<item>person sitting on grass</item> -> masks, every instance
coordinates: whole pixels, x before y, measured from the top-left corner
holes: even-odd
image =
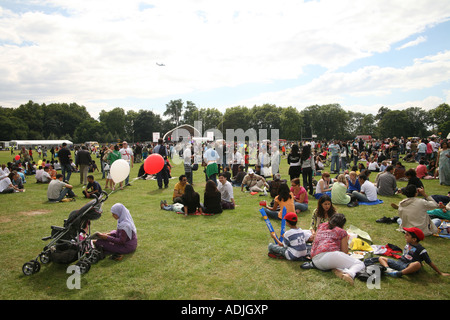
[[[241,166],[238,167],[238,171],[236,175],[231,181],[233,187],[240,187],[242,184],[242,182],[246,174],[245,170],[244,172],[245,167],[241,165]]]
[[[179,182],[174,186],[173,197],[173,202],[175,203],[180,202],[178,203],[182,203],[181,198],[183,195],[185,191],[185,188],[188,184],[187,178],[185,174],[179,176]]]
[[[300,179],[298,178],[294,178],[291,182],[291,186],[290,190],[294,196],[294,202],[295,208],[297,213],[305,211],[308,209],[308,195],[307,191],[304,187],[300,185]]]
[[[438,232],[437,228],[427,213],[428,210],[432,210],[438,208],[438,204],[431,196],[427,196],[423,188],[418,189],[412,184],[407,186],[403,189],[403,193],[407,198],[403,200],[397,205],[393,203],[391,205],[394,209],[398,209],[398,216],[400,217],[397,221],[402,228],[409,228],[414,227],[419,228],[427,237]],[[417,196],[422,195],[424,198],[422,199]]]
[[[97,181],[94,180],[94,176],[92,175],[88,175],[87,179],[88,181],[88,183],[85,190],[82,191],[82,192],[86,198],[90,198],[95,197],[93,196],[99,197],[102,192],[102,189],[100,185]]]
[[[111,259],[118,261],[122,260],[124,254],[128,254],[134,252],[137,247],[137,231],[132,217],[128,209],[122,203],[116,203],[111,208],[112,217],[117,220],[117,229],[107,233],[96,233],[93,235],[99,239],[94,240],[94,246],[102,252],[102,257],[107,254],[112,254]]]
[[[323,195],[319,200],[317,206],[312,215],[312,216],[310,229],[314,238],[314,234],[315,235],[320,224],[327,222],[337,211],[336,210],[332,203],[331,197],[327,195]]]
[[[386,167],[385,171],[378,176],[376,183],[377,189],[377,193],[382,196],[393,196],[397,190],[397,181],[394,175],[393,176],[394,168],[392,165],[390,165]]]
[[[297,261],[306,261],[310,253],[308,249],[307,243],[310,239],[312,233],[308,230],[303,230],[299,227],[297,225],[298,218],[296,213],[292,212],[288,212],[285,216],[286,225],[289,229],[283,236],[283,242],[280,242],[276,235],[271,233],[272,237],[276,242],[278,244],[270,243],[268,247],[268,256],[276,258],[284,258],[288,260]]]
[[[425,261],[434,271],[443,276],[449,276],[450,274],[448,273],[441,272],[435,264],[431,260],[426,249],[418,242],[422,241],[425,237],[424,233],[418,228],[412,227],[414,228],[402,228],[406,231],[405,236],[406,243],[403,254],[399,260],[396,260],[385,257],[379,257],[379,262],[382,266],[397,270],[395,271],[385,273],[390,276],[398,278],[400,277],[418,272],[422,267],[422,262]]]
[[[195,191],[192,185],[186,184],[184,193],[181,198],[184,206],[183,209],[185,217],[189,214],[194,214],[198,210],[202,215],[202,208],[200,204],[200,198],[199,194]]]
[[[202,208],[203,213],[208,214],[219,214],[223,212],[221,201],[221,194],[213,180],[208,180],[205,185],[204,198],[204,200]],[[220,176],[219,179],[220,181]]]
[[[7,175],[2,175],[0,182],[0,194],[12,193],[17,192],[23,192],[24,190],[25,189],[21,189],[17,186],[12,183],[12,181],[14,178],[14,172],[11,172]]]
[[[223,172],[219,174],[219,182],[217,188],[221,194],[221,204],[223,209],[235,209],[235,203],[233,191],[233,188],[230,182],[226,180],[226,176]]]
[[[50,202],[59,202],[63,200],[66,196],[71,199],[77,196],[72,191],[73,186],[64,182],[63,179],[63,175],[61,174],[57,174],[56,179],[51,181],[48,186],[47,193],[47,197]]]
[[[328,270],[333,270],[336,276],[353,285],[353,280],[358,272],[362,271],[365,267],[364,263],[361,261],[348,255],[349,250],[348,245],[348,233],[343,229],[346,222],[346,219],[344,215],[340,213],[336,213],[328,220],[330,221],[320,225],[314,238],[311,250],[311,256],[313,264],[317,269],[325,271]]]
[[[295,212],[294,196],[290,190],[288,184],[281,184],[279,188],[279,193],[275,198],[273,207],[267,206],[267,204],[264,208],[265,212],[270,219],[275,219],[282,220],[282,216],[283,208],[286,207],[286,212]]]
[[[347,193],[352,193],[353,191],[357,191],[360,192],[361,188],[358,177],[356,171],[350,171],[349,173],[349,177],[347,178],[348,188]]]
[[[331,196],[331,192],[332,188],[330,185],[330,181],[332,183],[331,177],[329,173],[327,172],[323,172],[322,175],[322,179],[319,180],[317,184],[314,196],[316,199],[320,199],[320,197],[321,197],[326,194],[326,195]]]
[[[377,189],[375,185],[371,182],[369,181],[367,176],[365,174],[361,174],[358,178],[361,186],[361,190],[360,192],[354,191],[352,192],[352,196],[358,200],[356,201],[363,202],[372,202],[377,200]]]
[[[186,216],[190,214],[194,214],[198,211],[203,215],[203,210],[200,201],[200,197],[198,193],[194,189],[192,185],[186,184],[183,195],[181,196],[179,200],[172,205],[167,204],[166,200],[161,201],[160,204],[161,209],[168,211],[173,211],[177,212],[182,213]]]

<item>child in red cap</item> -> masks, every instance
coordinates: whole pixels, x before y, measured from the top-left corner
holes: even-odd
[[[431,260],[426,250],[419,242],[423,240],[425,236],[422,230],[413,226],[412,228],[402,228],[406,231],[405,235],[406,245],[403,251],[403,254],[399,260],[389,259],[385,257],[380,257],[379,260],[380,264],[385,267],[389,267],[398,271],[396,271],[385,273],[388,275],[394,277],[402,277],[400,276],[414,273],[420,270],[422,266],[422,261],[424,261],[440,275],[447,276],[450,274],[441,272]]]
[[[309,250],[306,243],[310,238],[312,234],[310,230],[303,230],[297,226],[297,222],[298,218],[296,212],[288,212],[285,216],[286,225],[290,228],[285,233],[283,237],[283,242],[280,242],[274,234],[271,235],[278,244],[270,243],[268,248],[269,252],[268,254],[270,257],[283,258],[290,260],[304,261],[309,254]]]

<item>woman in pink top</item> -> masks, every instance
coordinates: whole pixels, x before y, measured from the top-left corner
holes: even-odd
[[[308,194],[306,190],[303,186],[300,185],[300,178],[296,178],[291,181],[291,186],[290,190],[294,196],[294,203],[296,211],[297,214],[308,209]]]
[[[343,228],[346,222],[346,218],[343,214],[337,213],[330,218],[329,222],[323,223],[318,228],[311,250],[311,255],[312,261],[315,267],[321,270],[328,270],[332,269],[337,276],[342,279],[353,285],[353,280],[357,272],[362,271],[365,267],[363,262],[348,255],[348,234]]]

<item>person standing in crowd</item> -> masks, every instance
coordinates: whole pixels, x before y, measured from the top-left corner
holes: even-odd
[[[165,146],[163,144],[163,139],[159,137],[157,146],[153,149],[153,153],[158,154],[160,154],[165,160],[163,168],[158,172],[156,176],[159,189],[162,189],[163,185],[163,181],[164,183],[164,187],[168,189],[169,181],[169,177],[168,168],[166,164],[167,162],[167,150]],[[187,182],[187,177],[186,180]]]
[[[87,183],[87,178],[89,167],[91,163],[92,159],[91,158],[90,152],[88,151],[86,146],[81,146],[81,150],[77,151],[75,164],[78,170],[79,167],[80,177],[80,184],[86,185]]]
[[[448,147],[448,140],[444,140],[441,144],[441,151],[439,151],[437,158],[438,158],[436,166],[437,167],[439,168],[439,179],[440,185],[450,185],[450,150]]]
[[[339,168],[340,162],[339,163],[340,153],[340,146],[334,141],[328,146],[329,150],[331,153],[331,162],[330,169],[331,173],[339,173],[340,167]]]
[[[58,156],[61,167],[61,172],[63,176],[63,180],[68,183],[70,179],[72,171],[72,168],[70,160],[72,157],[71,152],[68,148],[66,143],[64,141],[61,148],[58,153]]]
[[[122,147],[119,151],[123,160],[127,161],[131,168],[133,168],[134,158],[133,151],[128,145],[127,141],[123,141],[122,146]],[[129,181],[129,174],[125,180],[125,186],[130,186]]]
[[[310,144],[306,144],[302,149],[301,158],[300,163],[301,161],[301,166],[303,181],[303,187],[308,191],[310,195],[314,194],[313,184],[312,179],[315,167],[315,163],[314,158],[311,152],[311,146]]]
[[[299,177],[301,173],[301,156],[299,150],[298,144],[294,144],[291,149],[291,151],[287,157],[287,161],[289,165],[289,169],[288,173],[291,181],[296,178],[300,178]]]

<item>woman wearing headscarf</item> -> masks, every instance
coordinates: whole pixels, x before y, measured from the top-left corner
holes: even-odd
[[[95,247],[98,249],[102,248],[104,254],[113,254],[112,258],[116,260],[121,260],[123,254],[127,254],[135,251],[137,246],[137,242],[136,227],[129,211],[122,203],[116,203],[111,208],[112,215],[117,221],[117,229],[105,234],[106,233],[101,233],[97,234],[98,238],[95,243]]]

